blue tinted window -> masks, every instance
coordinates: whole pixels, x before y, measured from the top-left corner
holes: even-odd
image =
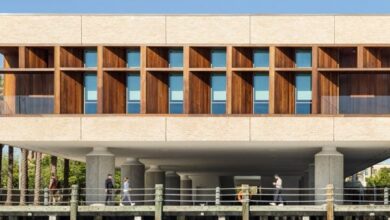
[[[97,67],[97,53],[96,49],[91,48],[89,49],[90,48],[86,49],[85,48],[84,53],[85,67]]]
[[[222,67],[226,67],[226,50],[223,48],[219,48],[217,49],[212,49],[211,52],[211,66],[214,68]]]
[[[311,89],[311,74],[303,73],[301,74],[297,74],[295,80],[296,88],[296,92],[295,96],[296,100],[296,113],[299,114],[309,114],[311,111],[312,92]]]
[[[269,53],[268,49],[254,49],[253,54],[253,63],[254,67],[268,67],[269,65]]]
[[[219,74],[212,74],[211,77],[211,91],[212,89],[211,98],[212,103],[211,107],[211,110],[212,114],[225,114],[226,112],[226,76],[225,74],[221,74],[217,73]]]
[[[127,99],[127,112],[130,113],[140,113],[140,75],[137,73],[129,73],[127,77],[127,92],[128,90]]]
[[[257,114],[266,114],[268,113],[269,93],[269,78],[268,74],[264,73],[255,73],[253,78],[254,98],[254,113]]]
[[[183,67],[183,50],[180,48],[171,48],[173,49],[169,49],[169,66],[172,67]]]
[[[311,67],[312,63],[312,57],[311,50],[309,49],[296,49],[295,60],[296,58],[296,67]]]
[[[183,113],[183,75],[181,74],[173,73],[169,75],[169,113],[174,114],[178,114]]]
[[[140,53],[139,49],[133,48],[127,50],[127,67],[140,67]]]
[[[4,68],[4,55],[0,53],[0,68]]]
[[[84,89],[85,93],[84,102],[84,112],[87,114],[93,114],[97,113],[97,79],[96,74],[89,74],[89,73],[84,75]]]

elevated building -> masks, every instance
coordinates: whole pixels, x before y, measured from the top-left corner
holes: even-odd
[[[274,173],[282,175],[286,187],[324,187],[330,183],[339,189],[343,188],[344,178],[385,159],[390,156],[390,16],[297,15],[98,15],[0,15],[0,52],[4,57],[4,64],[0,71],[4,76],[4,95],[1,102],[0,139],[2,143],[87,162],[87,188],[103,188],[106,175],[114,172],[114,167],[122,167],[122,175],[129,176],[134,187],[152,186],[157,183],[167,183],[179,187],[174,171],[182,176],[182,186],[207,187],[233,185],[233,176],[261,176],[261,185],[269,187]]]

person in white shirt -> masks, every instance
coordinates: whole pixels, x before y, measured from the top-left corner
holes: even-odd
[[[274,198],[274,202],[270,203],[270,205],[277,205],[275,204],[279,202],[279,206],[283,206],[283,199],[281,195],[282,185],[282,179],[278,176],[280,175],[274,174],[275,182],[273,182],[273,184],[275,187]]]
[[[126,177],[124,178],[123,187],[123,194],[122,203],[120,204],[125,205],[133,205],[135,204],[131,202],[129,191],[130,189],[129,185],[129,181],[128,177]]]

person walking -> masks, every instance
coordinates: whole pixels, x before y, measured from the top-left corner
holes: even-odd
[[[125,177],[123,181],[123,190],[122,205],[131,205],[135,204],[131,202],[131,200],[129,192],[130,190],[129,185],[129,181],[128,177]]]
[[[274,196],[273,201],[275,201],[269,204],[275,206],[279,201],[279,206],[283,206],[283,199],[281,195],[282,185],[282,179],[278,176],[280,175],[274,174],[275,182],[273,182],[273,184],[275,187]]]
[[[53,172],[51,175],[49,186],[49,203],[53,205],[56,205],[57,199],[57,193],[58,181],[56,176]]]
[[[107,179],[105,181],[105,189],[106,195],[105,204],[107,205],[111,205],[112,201],[113,201],[112,199],[112,195],[114,186],[112,178],[112,175],[110,174],[108,174]]]

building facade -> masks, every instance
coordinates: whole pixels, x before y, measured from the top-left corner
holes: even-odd
[[[233,176],[261,175],[261,185],[270,187],[273,174],[278,173],[284,178],[286,187],[323,187],[332,184],[342,190],[345,177],[389,157],[390,99],[390,16],[331,16],[299,15],[293,16],[227,15],[1,15],[0,26],[7,33],[0,36],[0,53],[5,57],[0,71],[4,76],[4,87],[1,108],[0,143],[7,144],[87,162],[87,188],[103,187],[107,173],[114,173],[114,167],[121,167],[123,176],[131,176],[133,187],[150,187],[157,183],[180,185],[177,181],[167,181],[174,175],[180,174],[184,183],[190,177],[193,187],[205,187],[230,184],[234,186]]]

